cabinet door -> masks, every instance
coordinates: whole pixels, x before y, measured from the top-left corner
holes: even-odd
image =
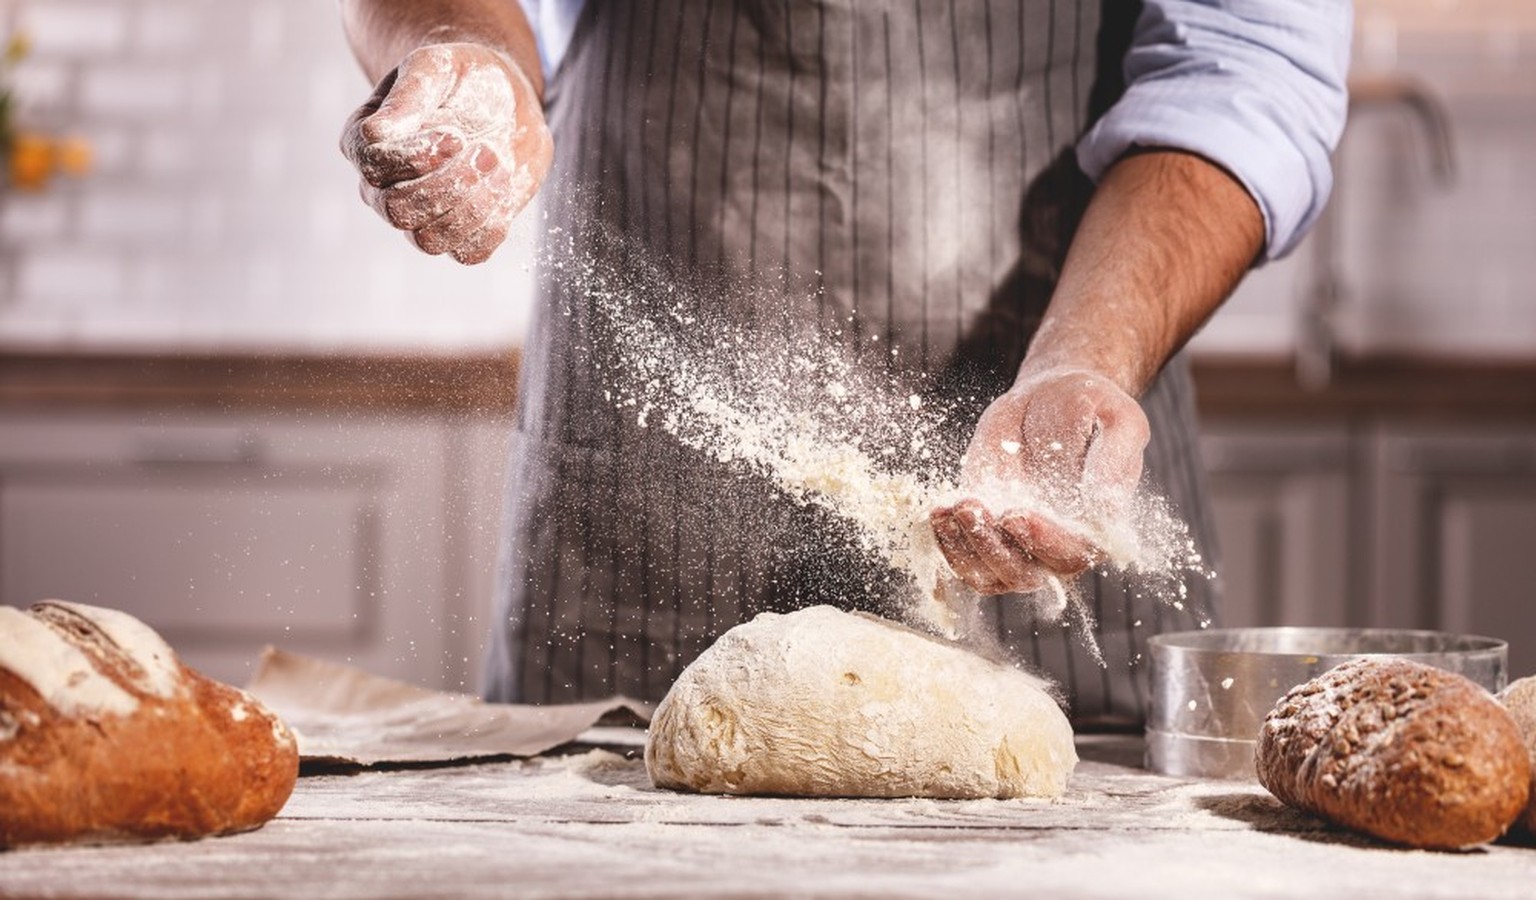
[[[444,623],[465,671],[451,686],[456,690],[478,694],[482,690],[485,659],[493,628],[498,627],[493,604],[500,591],[499,578],[503,575],[500,549],[507,503],[506,479],[510,438],[513,426],[510,417],[483,416],[470,419],[454,431],[449,447],[450,495],[450,556],[446,576],[449,580],[450,612]]]
[[[1349,562],[1356,537],[1351,522],[1348,436],[1343,428],[1302,432],[1277,426],[1227,427],[1212,425],[1202,434],[1201,447],[1210,476],[1219,550],[1218,574],[1224,587],[1224,608],[1219,622],[1226,627],[1274,626],[1340,626],[1354,623],[1363,612],[1351,607]]]
[[[1383,624],[1483,634],[1509,641],[1512,677],[1536,673],[1536,431],[1466,432],[1396,429],[1382,431],[1375,441],[1377,530],[1373,603],[1376,620]]]
[[[262,647],[270,643],[428,685],[463,682],[465,652],[444,633],[445,481],[442,424],[428,420],[364,420],[336,417],[233,417],[208,414],[154,418],[98,415],[0,418],[0,602],[17,606],[52,597],[119,608],[139,616],[162,632],[190,664],[226,681],[243,682]]]

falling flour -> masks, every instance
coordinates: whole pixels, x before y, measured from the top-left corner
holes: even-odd
[[[790,328],[749,326],[710,312],[708,301],[631,261],[623,278],[597,265],[554,255],[559,275],[591,300],[617,360],[606,399],[642,427],[662,429],[685,446],[770,482],[795,502],[835,514],[858,550],[901,574],[906,584],[900,615],[916,626],[973,644],[988,640],[979,626],[983,598],[959,582],[942,555],[927,519],[932,509],[966,497],[957,484],[952,408],[920,393],[893,368],[857,364],[837,337],[805,329],[779,340]],[[1185,525],[1162,498],[1143,487],[1126,515],[1110,522],[1069,515],[1027,483],[989,485],[978,497],[995,511],[1028,511],[1043,515],[1106,551],[1103,566],[1138,576],[1146,591],[1182,610],[1186,576],[1210,577]],[[1085,645],[1098,657],[1091,613],[1073,586],[1051,577],[1047,588],[1027,597],[1037,620],[1051,622],[1070,617]]]

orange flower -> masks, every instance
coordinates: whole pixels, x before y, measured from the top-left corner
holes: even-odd
[[[4,62],[8,65],[13,65],[19,62],[29,55],[31,47],[31,42],[29,36],[23,32],[18,32],[12,35],[5,48],[3,56]]]
[[[48,139],[32,133],[20,133],[15,136],[12,146],[9,175],[11,183],[19,189],[28,190],[39,190],[44,186],[53,173],[55,164],[53,149]]]
[[[59,140],[54,147],[55,158],[59,170],[68,175],[75,176],[83,176],[89,171],[92,163],[92,151],[88,142],[78,136]]]

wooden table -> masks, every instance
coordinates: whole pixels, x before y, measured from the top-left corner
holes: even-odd
[[[1399,850],[1340,832],[1281,806],[1255,784],[1185,781],[1152,775],[1139,768],[1139,740],[1087,736],[1078,742],[1083,761],[1062,801],[809,800],[691,796],[653,790],[638,759],[601,749],[522,762],[305,777],[281,817],[255,833],[185,844],[19,851],[0,854],[0,895],[62,897],[407,897],[774,895],[1116,897],[1374,897],[1527,898],[1536,895],[1536,847],[1508,843],[1459,855]]]

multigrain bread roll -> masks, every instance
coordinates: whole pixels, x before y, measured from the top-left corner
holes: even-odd
[[[1256,757],[1258,779],[1283,802],[1344,826],[1397,843],[1429,849],[1459,849],[1491,841],[1504,833],[1527,805],[1531,769],[1525,748],[1512,717],[1484,689],[1462,676],[1406,660],[1358,659],[1341,665],[1288,692],[1268,716],[1259,735]]]
[[[283,723],[244,692],[211,680],[185,667],[166,643],[149,626],[121,612],[49,600],[26,611],[0,605],[0,847],[62,842],[109,842],[198,837],[254,829],[275,815],[287,800],[298,774],[296,741]]]
[[[1530,799],[1520,818],[1521,826],[1536,834],[1536,676],[1519,679],[1511,684],[1497,696],[1509,711],[1521,734],[1533,769],[1533,776]]]

